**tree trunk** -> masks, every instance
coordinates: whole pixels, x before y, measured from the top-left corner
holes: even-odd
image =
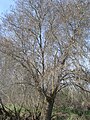
[[[47,109],[46,108],[46,113],[45,120],[51,120],[52,113],[54,102],[54,100],[52,100],[48,102],[47,100],[48,104]]]

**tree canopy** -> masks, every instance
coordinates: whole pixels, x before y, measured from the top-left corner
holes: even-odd
[[[27,84],[35,88],[35,91],[37,91],[40,98],[45,99],[48,104],[48,106],[46,110],[47,112],[45,120],[51,120],[51,117],[53,106],[57,93],[61,90],[66,87],[71,86],[81,89],[89,93],[89,88],[86,88],[87,84],[90,84],[89,75],[90,58],[89,54],[90,50],[89,43],[90,35],[89,37],[90,31],[90,4],[89,0],[73,0],[75,1],[69,0],[65,1],[57,0],[17,0],[15,8],[11,9],[10,13],[5,15],[2,20],[0,31],[0,51],[4,54],[9,57],[10,63],[8,64],[13,64],[11,73],[13,73],[13,76],[17,76],[16,84]],[[20,73],[15,71],[19,70],[22,74],[22,77],[20,77]],[[88,66],[85,65],[88,64]]]

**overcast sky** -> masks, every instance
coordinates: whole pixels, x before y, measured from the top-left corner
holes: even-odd
[[[9,11],[11,5],[14,5],[14,1],[12,0],[0,0],[0,16],[7,11]]]

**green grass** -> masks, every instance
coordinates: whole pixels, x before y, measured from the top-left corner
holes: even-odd
[[[86,111],[82,109],[78,109],[77,107],[77,109],[70,107],[66,107],[64,106],[58,109],[55,109],[54,107],[53,114],[56,113],[62,112],[60,113],[64,114],[68,114],[67,115],[66,117],[62,117],[60,116],[55,119],[58,120],[78,120],[76,119],[81,120],[90,120],[90,110],[86,110]]]

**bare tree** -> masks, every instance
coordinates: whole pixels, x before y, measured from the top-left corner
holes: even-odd
[[[77,0],[73,2],[74,1],[62,2],[63,1],[40,0],[34,1],[36,0],[18,0],[16,4],[16,8],[12,10],[10,14],[6,14],[4,18],[2,18],[1,30],[0,51],[11,57],[14,60],[21,65],[22,65],[23,69],[28,73],[30,79],[28,80],[28,84],[34,87],[36,91],[38,91],[40,97],[46,100],[45,105],[45,120],[51,120],[52,112],[55,99],[58,92],[64,88],[73,84],[74,85],[80,88],[79,83],[81,82],[82,78],[79,73],[78,71],[82,72],[83,64],[82,64],[84,59],[87,58],[88,50],[89,50],[88,45],[88,39],[87,39],[89,32],[89,25],[90,27],[89,18],[89,1],[79,1]],[[80,78],[80,82],[78,82],[79,80]]]

